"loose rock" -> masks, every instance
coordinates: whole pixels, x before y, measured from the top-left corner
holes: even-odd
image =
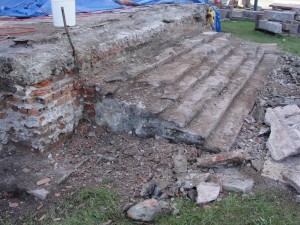
[[[29,194],[31,194],[36,197],[42,200],[45,200],[47,196],[49,193],[49,191],[45,189],[36,189],[34,190],[28,191]]]
[[[289,105],[284,107],[268,108],[266,114],[266,122],[271,125],[271,133],[267,145],[269,149],[271,155],[274,160],[279,161],[289,156],[295,155],[300,153],[300,137],[299,133],[300,127],[299,129],[300,119],[300,108],[296,105]]]
[[[197,187],[197,204],[204,204],[212,201],[217,199],[219,195],[219,193],[221,188],[219,184],[211,183],[212,182],[208,182],[206,183],[200,183]]]
[[[171,209],[167,207],[167,205],[165,203],[161,202],[161,203],[154,199],[148,199],[131,207],[127,212],[128,217],[134,220],[148,222],[152,221],[160,215],[169,212],[171,212]]]
[[[150,182],[143,184],[142,189],[140,193],[140,196],[143,197],[150,196],[152,195],[154,191],[156,186],[156,182],[153,180],[150,181]]]
[[[187,160],[186,156],[182,155],[176,155],[173,160],[174,164],[174,169],[173,169],[175,173],[183,173],[187,172]]]
[[[300,171],[287,171],[282,174],[283,180],[287,182],[290,185],[295,188],[298,193],[300,193]]]

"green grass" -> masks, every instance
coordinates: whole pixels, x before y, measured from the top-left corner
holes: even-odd
[[[253,21],[225,21],[223,22],[222,23],[222,28],[223,32],[227,32],[232,34],[233,37],[241,38],[245,40],[261,43],[277,43],[279,49],[283,51],[288,52],[294,55],[300,56],[300,38],[298,37],[275,35],[275,36],[267,34],[257,31],[254,30],[255,25]]]
[[[50,222],[50,224],[71,225],[77,225],[98,224],[105,223],[111,220],[113,222],[110,224],[118,224],[122,225],[131,224],[124,215],[121,211],[121,207],[119,204],[117,196],[109,190],[104,188],[98,189],[93,189],[81,191],[75,198],[64,201],[49,215],[49,221],[50,221],[56,218],[63,218],[63,221],[54,222]]]
[[[164,225],[214,225],[221,225],[225,224],[232,225],[284,225],[300,224],[300,216],[299,211],[300,207],[291,202],[289,202],[287,198],[283,196],[277,197],[271,193],[261,193],[254,196],[248,196],[244,197],[232,194],[219,202],[215,202],[210,205],[210,208],[205,208],[197,206],[191,201],[184,199],[178,200],[178,206],[181,213],[179,217],[170,216],[166,216],[160,219],[157,224]]]
[[[236,194],[230,194],[220,201],[216,201],[209,205],[210,208],[205,208],[196,204],[189,199],[179,198],[175,200],[180,213],[178,216],[171,215],[164,215],[152,223],[156,225],[300,225],[300,206],[281,193],[267,192],[269,193],[258,193],[253,196],[243,196]],[[71,198],[62,200],[57,205],[55,209],[31,215],[27,220],[21,223],[27,225],[31,224],[72,225],[87,225],[102,224],[111,221],[110,225],[118,225],[143,224],[138,222],[130,221],[121,210],[121,206],[118,200],[118,196],[104,187],[99,189],[94,189],[84,190],[76,194]],[[36,222],[36,219],[41,217],[45,212],[47,216],[42,222]],[[56,222],[52,221],[57,218],[61,218],[61,220]],[[15,224],[9,222],[3,224]]]

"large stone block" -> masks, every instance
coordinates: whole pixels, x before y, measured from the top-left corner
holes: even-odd
[[[293,20],[289,20],[285,21],[282,25],[283,25],[282,29],[285,31],[290,31],[288,32],[292,34],[296,34],[300,33],[300,22]]]
[[[264,30],[272,32],[277,34],[281,34],[282,32],[282,24],[277,22],[273,22],[265,20],[260,20],[258,24],[258,28]]]
[[[295,16],[295,12],[291,11],[277,11],[269,10],[265,10],[263,16],[264,14],[264,19],[275,21],[280,21],[284,22],[286,20],[294,20]]]
[[[273,109],[271,108],[267,109],[266,116],[265,118],[267,123],[271,125],[271,133],[267,143],[270,153],[273,159],[277,161],[283,160],[285,158],[300,153],[300,108],[296,105],[289,105],[284,107],[277,107]]]

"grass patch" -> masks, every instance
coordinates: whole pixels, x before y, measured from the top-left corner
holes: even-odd
[[[220,201],[217,201],[209,205],[209,208],[205,208],[196,204],[188,199],[180,198],[176,199],[177,207],[180,212],[180,216],[169,215],[165,215],[150,224],[161,225],[240,225],[296,225],[300,224],[300,206],[290,199],[281,193],[259,193],[253,196],[243,196],[236,194],[230,194]],[[111,221],[110,225],[122,225],[145,224],[129,220],[121,210],[121,206],[116,195],[109,190],[104,188],[96,189],[84,190],[76,194],[71,198],[63,200],[56,206],[55,210],[49,212],[40,212],[40,215],[31,215],[27,220],[22,222],[22,224],[27,224],[76,225],[85,225],[102,224]],[[37,222],[33,217],[38,218],[47,213],[47,219]],[[55,222],[56,218],[61,218],[60,221]],[[3,223],[6,224],[17,224],[15,223]]]
[[[239,195],[231,194],[219,202],[215,202],[210,205],[210,208],[205,208],[197,206],[191,201],[184,199],[178,199],[178,207],[180,210],[180,216],[176,217],[172,216],[166,216],[160,219],[157,224],[164,225],[209,225],[215,224],[218,225],[226,224],[235,225],[275,225],[300,224],[300,216],[299,211],[300,207],[290,201],[285,197],[283,195],[277,196],[271,193],[261,193],[254,196],[247,196],[243,197]]]
[[[276,35],[274,36],[257,31],[254,30],[256,24],[252,21],[224,21],[223,20],[222,25],[223,32],[227,32],[232,34],[233,37],[241,38],[245,40],[261,43],[277,43],[279,49],[283,51],[288,52],[294,55],[300,56],[300,38],[298,37],[292,37],[288,36]]]
[[[54,222],[50,222],[49,224],[72,225],[100,224],[107,222],[111,220],[113,222],[110,224],[117,224],[124,225],[131,224],[126,218],[124,214],[121,212],[121,208],[118,202],[118,197],[108,189],[101,188],[99,189],[95,189],[85,190],[78,193],[76,199],[68,199],[67,201],[63,201],[51,214],[49,219],[52,220],[56,218],[63,218],[63,221]]]

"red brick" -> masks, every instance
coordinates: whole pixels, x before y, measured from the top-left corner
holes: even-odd
[[[84,107],[86,110],[95,110],[94,105],[95,104],[85,104]]]
[[[25,114],[29,113],[28,112],[28,110],[26,108],[22,107],[20,109],[19,107],[19,112]]]
[[[87,111],[88,118],[89,117],[94,117],[95,115],[95,111]]]
[[[52,92],[50,88],[43,88],[45,89],[41,89],[33,90],[30,94],[30,96],[43,96]]]
[[[72,90],[71,92],[71,96],[74,97],[80,96],[80,91],[78,90]]]
[[[90,88],[88,89],[84,89],[83,93],[86,95],[90,95],[91,96],[95,95],[96,91],[95,88]]]
[[[58,99],[56,105],[58,106],[62,105],[66,103],[71,99],[70,95],[66,95]]]
[[[63,129],[67,126],[65,124],[59,123],[58,122],[58,127],[59,129]]]
[[[43,116],[39,118],[39,122],[42,123],[46,118]]]
[[[27,98],[27,100],[26,98],[24,102],[27,104],[32,104],[36,102],[36,98]]]
[[[54,100],[59,98],[63,95],[62,94],[60,90],[52,94],[52,99]]]
[[[82,88],[83,84],[83,81],[82,80],[78,80],[74,82],[74,89],[78,89],[77,90]]]
[[[40,114],[40,113],[39,109],[28,109],[28,115],[33,116],[39,116]]]
[[[73,71],[71,70],[65,72],[67,73],[65,74],[69,75],[73,75]]]
[[[0,112],[0,119],[5,119],[7,116],[8,115],[4,112]]]
[[[45,87],[46,86],[52,83],[52,79],[49,79],[45,80],[36,84],[32,85],[33,86],[37,88]]]
[[[73,85],[72,85],[65,87],[62,91],[63,94],[66,94],[72,91],[73,89],[74,91],[74,89]]]
[[[86,96],[88,97],[84,97],[84,101],[87,103],[94,103],[94,97],[92,96]]]
[[[77,107],[81,104],[80,103],[79,99],[75,99],[73,102],[73,104],[76,108]]]

